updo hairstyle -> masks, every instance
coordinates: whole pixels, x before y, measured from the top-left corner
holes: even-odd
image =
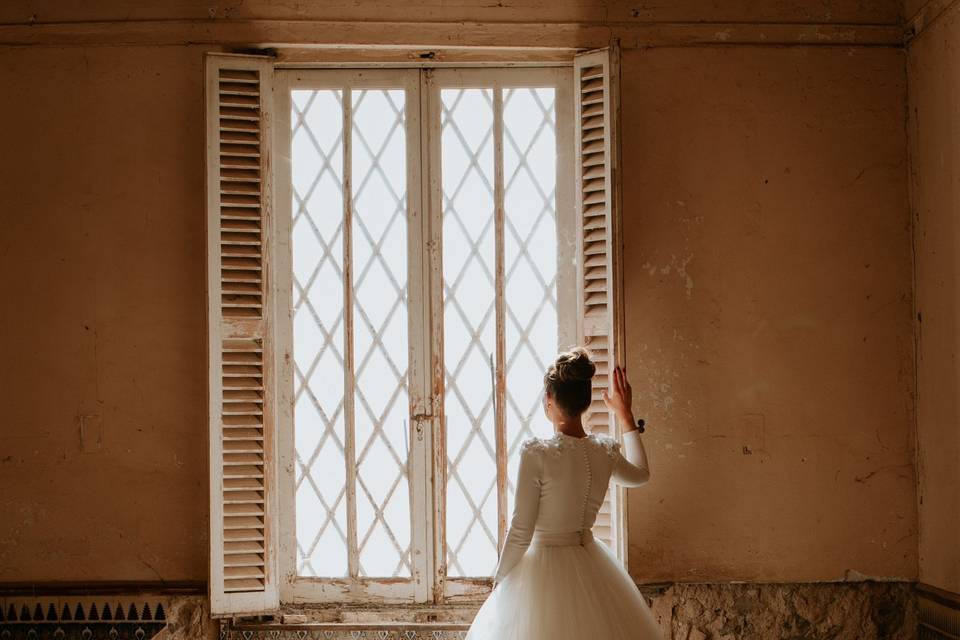
[[[592,385],[592,379],[596,371],[596,366],[591,360],[589,352],[583,347],[579,346],[560,354],[544,375],[544,390],[564,413],[572,417],[579,416],[591,405]]]

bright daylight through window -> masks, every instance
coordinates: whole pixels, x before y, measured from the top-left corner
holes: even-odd
[[[561,249],[560,220],[572,221],[570,196],[561,199],[568,210],[558,214],[558,159],[557,70],[527,70],[525,82],[495,83],[496,70],[485,76],[439,75],[427,89],[391,87],[388,74],[379,86],[367,86],[340,72],[332,86],[300,88],[295,82],[289,91],[294,398],[296,576],[324,578],[410,578],[415,570],[413,558],[436,550],[415,548],[412,529],[442,527],[447,577],[484,577],[492,574],[512,499],[519,445],[525,437],[550,433],[540,408],[540,378],[560,345],[558,282],[562,269],[573,282],[572,248]],[[442,363],[444,435],[433,440],[442,445],[445,486],[438,489],[443,509],[414,511],[412,491],[428,490],[429,479],[412,477],[409,379],[411,363],[423,367],[435,358]],[[434,312],[442,321],[442,353],[433,353],[430,341],[409,341],[409,326],[436,301]],[[423,214],[440,240],[438,273],[413,268],[429,257],[420,233]],[[573,317],[575,300],[570,296],[566,315]],[[576,325],[562,329],[569,343]],[[420,115],[421,99],[434,102]],[[424,200],[408,196],[425,188]],[[421,160],[421,141],[430,152]]]

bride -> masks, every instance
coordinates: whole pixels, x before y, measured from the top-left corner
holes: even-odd
[[[663,637],[649,608],[630,577],[606,545],[593,539],[591,530],[611,480],[626,487],[637,487],[649,479],[649,469],[642,441],[631,411],[632,391],[624,370],[617,367],[612,374],[612,394],[603,393],[604,402],[622,424],[625,458],[617,439],[584,432],[581,415],[591,403],[591,381],[596,369],[586,350],[580,347],[560,355],[544,376],[544,409],[556,432],[552,438],[527,440],[522,444],[513,517],[494,577],[494,590],[478,612],[465,640],[561,640],[579,638],[603,640],[658,640]]]

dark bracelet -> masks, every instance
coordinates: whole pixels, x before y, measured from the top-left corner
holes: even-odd
[[[645,429],[645,420],[643,419],[638,419],[637,422],[637,429],[640,433],[644,433]]]

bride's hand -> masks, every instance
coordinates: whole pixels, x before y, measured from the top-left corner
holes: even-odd
[[[602,398],[608,409],[624,422],[628,424],[633,424],[632,413],[632,387],[627,379],[625,370],[618,366],[614,370],[612,376],[612,386],[610,395],[605,389],[602,393]]]

